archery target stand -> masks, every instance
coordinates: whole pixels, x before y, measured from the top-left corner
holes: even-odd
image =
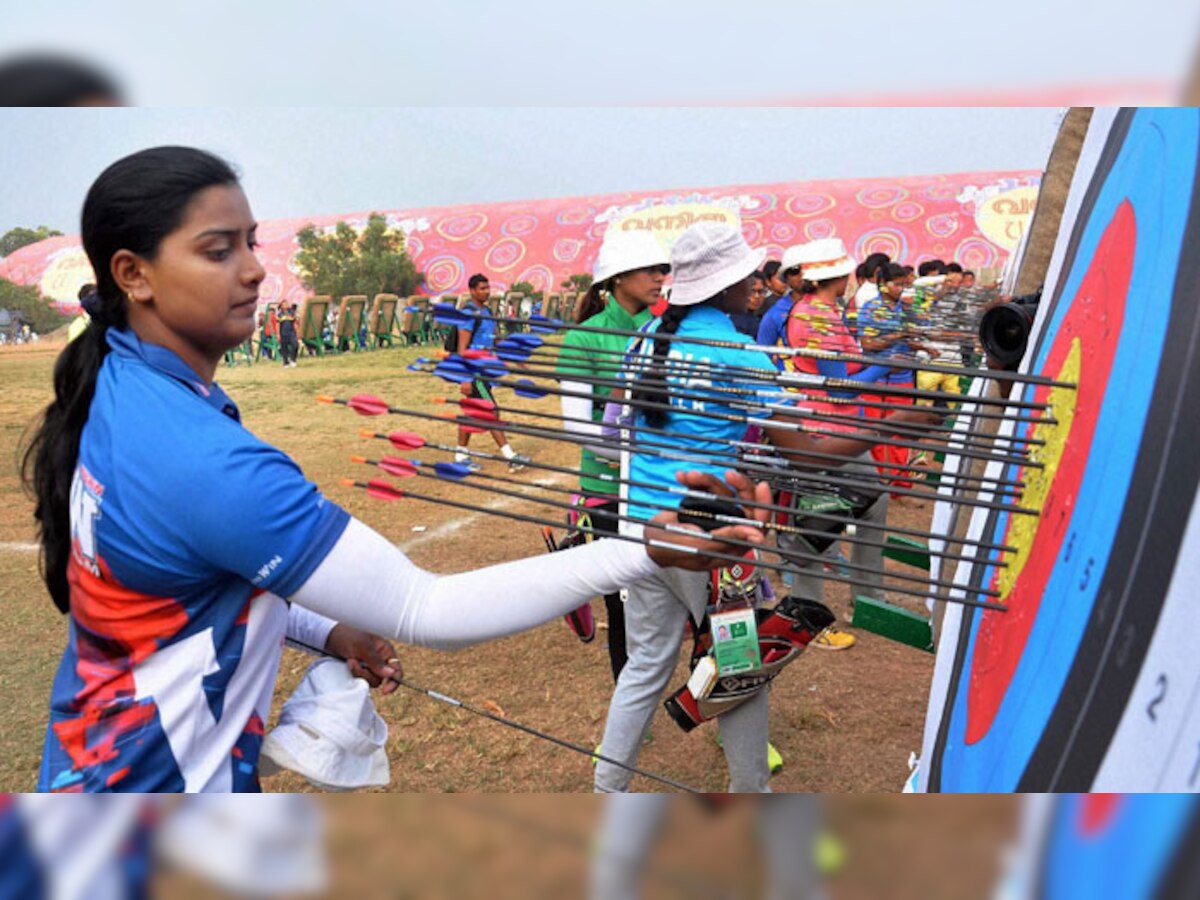
[[[864,596],[857,596],[855,600],[854,611],[851,624],[855,627],[930,653],[934,651],[931,624],[928,618],[889,603]]]

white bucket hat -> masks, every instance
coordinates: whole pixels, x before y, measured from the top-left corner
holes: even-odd
[[[296,689],[283,706],[278,726],[264,738],[260,755],[277,766],[297,772],[324,790],[347,790],[371,786],[386,786],[390,781],[390,769],[385,747],[388,732],[387,725],[374,709],[366,681],[353,676],[344,662],[324,657],[312,663]]]
[[[743,280],[760,267],[766,254],[766,249],[753,250],[746,242],[738,228],[726,224],[711,222],[702,222],[691,226],[677,239],[670,257],[674,277],[668,303],[675,306],[686,306],[698,304],[714,296],[724,289]]]
[[[596,260],[593,274],[594,282],[600,284],[617,275],[648,267],[670,264],[670,255],[657,238],[645,230],[620,231],[610,228],[605,235]]]
[[[806,245],[798,244],[790,247],[784,252],[778,274],[780,278],[786,283],[785,273],[792,268],[802,267],[803,257],[803,250]]]
[[[166,811],[156,831],[156,851],[166,861],[197,876],[212,885],[238,895],[261,896],[312,894],[328,889],[328,872],[323,811],[314,796],[291,794],[195,794],[186,797]]]
[[[796,264],[801,266],[803,277],[807,280],[816,282],[850,275],[854,272],[856,264],[848,254],[842,240],[837,238],[829,238],[809,242],[796,248]]]

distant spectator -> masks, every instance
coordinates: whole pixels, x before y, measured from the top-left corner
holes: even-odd
[[[890,257],[881,251],[870,255],[855,270],[856,281],[858,286],[854,295],[847,301],[843,310],[843,318],[850,333],[857,339],[859,335],[858,319],[860,311],[864,305],[880,295],[876,281],[878,271],[890,263]]]
[[[280,302],[277,318],[279,330],[279,340],[282,363],[284,367],[293,367],[297,366],[298,339],[296,324],[297,311],[295,303],[285,299]]]
[[[768,260],[761,269],[765,283],[766,293],[759,308],[758,313],[760,319],[765,316],[780,298],[787,293],[788,288],[781,276],[781,262],[777,260]]]
[[[962,285],[964,276],[964,271],[961,265],[955,262],[952,262],[945,265],[942,272],[945,276],[945,289],[949,291],[957,290]]]
[[[757,336],[757,343],[764,346],[786,346],[785,335],[788,317],[796,301],[800,295],[803,282],[798,254],[802,245],[796,245],[787,249],[777,275],[781,275],[787,286],[786,292],[761,319]],[[783,369],[782,358],[774,357],[774,362],[778,368]]]
[[[751,276],[751,284],[750,297],[747,310],[742,313],[730,313],[730,317],[737,330],[756,340],[762,317],[758,314],[766,294],[765,277],[761,271],[756,271]]]
[[[974,272],[969,270],[963,272],[962,288],[971,288],[975,286],[976,280],[976,276]]]
[[[921,263],[918,268],[918,273],[920,277],[944,274],[946,264],[941,259],[932,259]]]

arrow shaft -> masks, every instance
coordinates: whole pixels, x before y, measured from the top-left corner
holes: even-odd
[[[493,509],[470,503],[405,490],[401,492],[403,497],[468,511],[544,526],[560,527],[560,523],[540,516],[531,516],[509,510]],[[645,546],[698,555],[696,548],[664,541],[637,538],[633,535],[600,533],[593,528],[579,528],[585,534],[593,534],[598,538],[624,541]],[[1009,607],[986,600],[972,600],[964,596],[951,600],[965,606],[972,606],[1006,613]],[[872,587],[870,583],[852,577],[835,575],[830,572],[821,572],[820,577],[825,581],[833,581],[865,587]],[[929,592],[892,584],[888,589],[895,593],[913,596],[924,600],[929,598]],[[758,568],[781,572],[794,572],[794,566],[769,562],[765,559],[758,559],[755,563]],[[729,563],[745,563],[745,557],[714,551],[703,553],[707,557]],[[995,592],[980,588],[972,589],[971,595],[994,596]],[[755,550],[785,555],[772,548],[754,545]],[[353,486],[365,491],[369,486],[364,481],[352,481]],[[887,577],[893,572],[884,572]]]
[[[725,499],[718,495],[677,485],[664,486],[638,480],[618,477],[603,473],[589,476],[614,485],[624,485],[664,491],[688,498],[710,501]],[[568,475],[577,478],[584,474],[580,469],[532,460],[525,464],[531,468]],[[796,513],[792,507],[741,499],[739,504],[746,508],[764,509],[770,512],[790,515]],[[954,542],[988,551],[999,553],[1016,552],[1016,547],[983,541],[962,540]],[[898,526],[889,525],[887,529],[890,533],[925,539],[942,537],[932,532]],[[467,448],[466,453],[472,457],[497,462],[508,463],[502,455]],[[420,446],[451,454],[462,452],[456,446],[426,441]],[[808,513],[818,519],[849,524],[854,522],[853,518],[827,513]],[[390,437],[386,434],[365,432],[365,436],[387,441]]]
[[[651,374],[684,375],[718,375],[724,378],[734,376],[749,383],[782,384],[799,396],[832,404],[873,408],[894,409],[895,405],[885,401],[843,396],[826,392],[813,393],[799,389],[783,380],[787,374],[772,374],[760,368],[716,364],[703,360],[673,358],[668,365],[650,364],[647,369]],[[598,376],[610,375],[615,379],[628,370],[623,364],[626,354],[601,348],[588,348],[587,356],[569,352],[576,348],[559,345],[544,345],[555,349],[549,350],[536,349],[521,351],[531,357],[537,357],[538,364],[558,370],[558,364],[565,362],[589,367]],[[884,384],[880,385],[867,382],[857,382],[857,394],[911,396],[915,399],[956,403],[963,399],[961,394],[937,390],[911,389]],[[1043,414],[1036,418],[978,409],[957,413],[975,419],[1010,420],[1018,424],[1057,424],[1044,405],[1031,404],[1029,408],[1042,410]],[[772,392],[739,387],[715,386],[711,389],[725,393],[758,396]],[[574,377],[582,372],[561,372],[561,380],[584,380]],[[612,358],[598,360],[590,358],[597,355]]]
[[[515,317],[505,317],[488,313],[488,317],[498,322],[527,324],[534,329],[542,328],[558,331],[583,331],[614,336],[647,339],[660,339],[676,342],[680,341],[709,347],[755,351],[775,356],[800,357],[815,359],[834,359],[866,365],[879,365],[899,369],[914,368],[910,360],[900,361],[857,354],[843,354],[826,351],[763,345],[713,339],[702,339],[691,336],[621,329],[600,328],[581,324],[568,324],[549,320],[533,322]],[[995,377],[993,370],[959,366],[947,366],[929,363],[920,365],[926,371],[986,377]],[[1011,373],[1013,382],[1074,389],[1075,385],[1040,376],[1023,373]],[[453,310],[454,315],[470,318],[481,318],[484,314],[468,310]],[[1005,372],[1006,381],[1010,373]]]

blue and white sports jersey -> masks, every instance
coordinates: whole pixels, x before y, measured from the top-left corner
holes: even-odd
[[[236,407],[218,385],[208,386],[169,349],[141,342],[132,331],[108,330],[109,346],[83,433],[71,494],[72,555],[67,570],[71,589],[68,643],[54,683],[39,790],[256,790],[258,756],[285,633],[287,610],[284,601],[307,580],[343,532],[350,516],[319,493],[290,458],[242,427]]]
[[[478,306],[471,300],[462,308],[466,311],[479,314],[478,318],[474,321],[471,341],[467,349],[480,349],[489,350],[493,348],[495,343],[496,321],[490,310]]]
[[[777,300],[763,316],[761,320],[756,338],[756,343],[763,346],[787,346],[786,335],[788,319],[796,300],[794,293],[790,290]],[[771,357],[772,363],[775,368],[780,370],[784,368],[785,357]]]
[[[734,371],[723,371],[721,367],[752,368],[778,374],[770,357],[759,351],[708,346],[674,340],[667,358],[695,365],[681,367],[679,376],[668,377],[671,407],[664,428],[674,433],[670,437],[636,430],[647,425],[641,411],[636,411],[633,443],[670,444],[673,448],[664,452],[716,451],[718,455],[679,460],[635,452],[630,454],[629,471],[630,479],[676,487],[675,473],[690,470],[710,472],[722,478],[725,471],[736,466],[737,454],[732,442],[743,439],[748,423],[714,418],[698,413],[715,413],[768,418],[771,411],[762,408],[763,403],[776,402],[783,391],[776,382],[753,380]],[[736,329],[728,315],[711,305],[703,305],[692,309],[677,329],[676,336],[748,344],[754,342]],[[661,510],[643,504],[652,503],[677,508],[681,499],[677,494],[631,486],[628,491],[628,516],[647,520]],[[753,409],[740,408],[735,396],[719,389],[735,388],[757,392],[756,396],[740,395]],[[652,353],[653,340],[640,341],[639,353]],[[637,356],[631,357],[635,382]],[[678,397],[674,391],[684,391],[690,396]],[[657,321],[646,330],[657,329]]]

